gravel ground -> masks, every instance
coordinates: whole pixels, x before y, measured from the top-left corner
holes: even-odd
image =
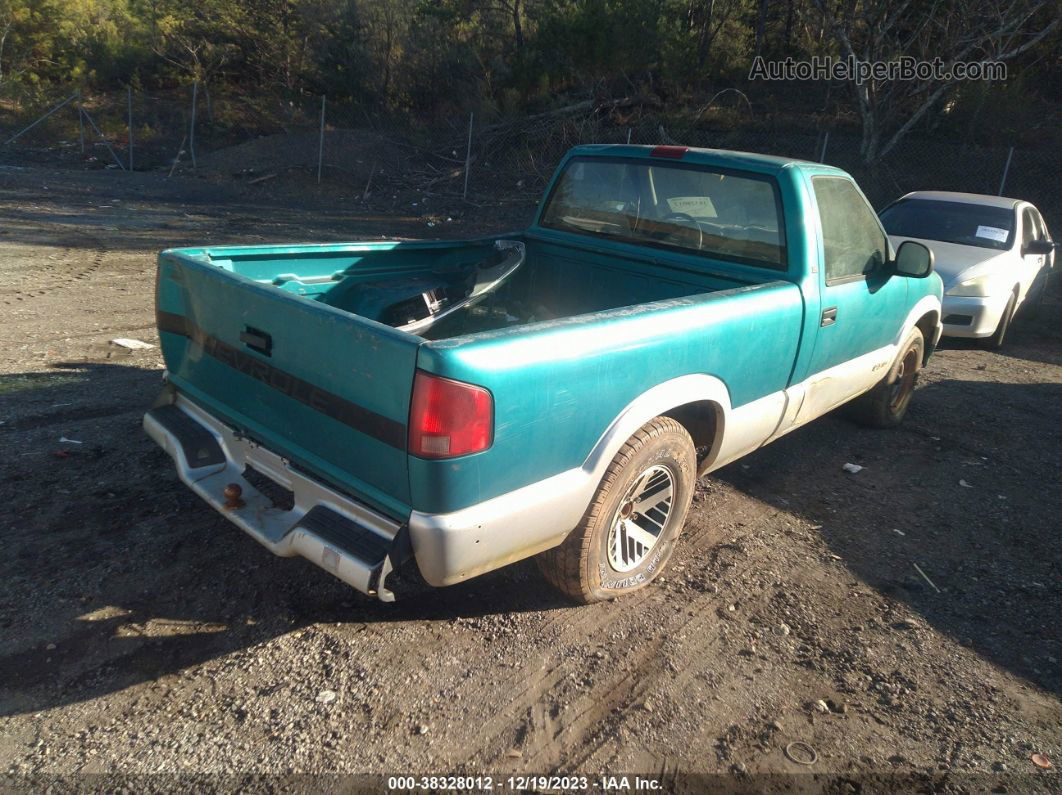
[[[530,560],[448,590],[417,589],[394,606],[368,600],[301,559],[276,559],[194,497],[138,425],[161,383],[158,349],[130,352],[108,343],[115,336],[158,342],[152,326],[153,252],[190,243],[468,234],[519,225],[520,210],[492,208],[427,213],[305,197],[285,204],[279,190],[137,175],[6,169],[0,172],[0,497],[5,509],[0,525],[0,766],[11,789],[53,780],[83,787],[89,774],[157,775],[128,781],[167,788],[188,774],[224,789],[297,773],[588,774],[651,773],[672,789],[874,789],[1058,790],[1062,747],[1059,518],[1062,514],[1062,297],[1053,293],[1037,317],[1020,320],[1002,353],[948,342],[924,372],[906,426],[893,432],[859,429],[838,415],[824,418],[701,481],[684,537],[662,582],[623,601],[587,607],[571,607],[544,585]],[[1029,757],[1046,754],[1056,767],[1041,771]],[[791,761],[814,749],[814,764]]]

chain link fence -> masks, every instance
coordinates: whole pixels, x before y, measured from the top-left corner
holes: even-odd
[[[547,126],[484,131],[480,138],[473,137],[473,149],[480,156],[471,164],[470,192],[516,188],[515,180],[537,194],[549,178],[553,167],[568,148],[581,143],[626,143],[644,145],[680,145],[735,150],[797,158],[836,166],[852,173],[877,208],[913,190],[937,190],[1011,196],[1034,202],[1062,230],[1061,178],[1062,152],[1054,148],[1032,149],[982,146],[949,141],[909,138],[874,165],[867,165],[860,156],[860,136],[842,132],[766,131],[669,125],[666,121],[646,120],[632,127],[581,119],[551,123]],[[496,175],[505,175],[511,182],[500,185]]]
[[[859,136],[842,130],[761,129],[753,118],[722,123],[679,123],[638,111],[626,120],[618,112],[595,110],[589,102],[566,114],[545,114],[502,122],[465,117],[414,126],[374,119],[357,106],[301,94],[286,97],[274,92],[250,93],[191,86],[163,95],[134,90],[82,97],[77,91],[54,91],[0,111],[3,131],[0,162],[10,167],[32,165],[89,167],[157,172],[161,177],[189,173],[282,186],[291,190],[315,188],[351,200],[399,199],[414,194],[480,203],[497,202],[534,203],[564,152],[574,145],[589,143],[671,144],[748,151],[824,162],[850,171],[878,208],[910,190],[940,190],[1009,195],[1034,202],[1058,236],[1062,234],[1062,152],[1054,148],[989,147],[937,138],[909,137],[876,164],[862,162]]]

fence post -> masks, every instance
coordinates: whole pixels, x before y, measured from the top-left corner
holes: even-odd
[[[320,126],[319,141],[319,151],[317,175],[317,184],[320,185],[322,173],[323,155],[323,149],[325,125],[326,100],[326,96],[322,95],[321,100]]]
[[[828,145],[829,135],[828,129],[825,134],[819,157],[817,162],[825,163],[825,159]]]
[[[1015,147],[1011,146],[1009,149],[997,196],[1002,196],[1006,182],[1013,153]]]
[[[632,132],[632,128],[628,127],[626,144],[627,143],[629,145],[631,141]]]
[[[181,142],[166,179],[172,177],[172,176],[181,156],[187,137],[186,133],[182,138]]]
[[[105,146],[119,168],[124,171],[126,170],[124,165],[110,145],[107,139],[96,124],[89,113],[82,108],[81,112],[84,118],[88,120],[90,125],[100,140]]]
[[[132,95],[131,85],[127,85],[128,128],[128,153],[129,171],[132,173],[134,165],[134,157],[133,150],[134,146],[133,135],[133,118]]]
[[[76,105],[78,113],[80,149],[83,156],[85,153],[84,119],[81,107],[81,92],[78,88]]]
[[[468,133],[468,137],[466,151],[465,171],[464,178],[463,199],[467,199],[467,193],[469,174],[472,137],[474,113],[470,113],[470,117]]]
[[[195,150],[195,132],[198,84],[198,79],[193,82],[193,94],[191,112],[191,120],[189,134],[189,150],[194,170],[197,170],[197,166]]]

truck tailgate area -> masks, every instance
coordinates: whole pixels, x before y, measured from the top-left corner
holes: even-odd
[[[351,493],[398,520],[409,514],[409,492],[406,449],[406,430],[419,338],[318,302],[307,300],[180,252],[167,252],[160,256],[156,302],[161,344],[170,379],[181,393],[238,432],[337,488]]]

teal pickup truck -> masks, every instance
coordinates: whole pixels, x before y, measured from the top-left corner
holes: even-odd
[[[598,602],[643,587],[663,571],[684,523],[697,479],[850,400],[856,418],[883,428],[902,421],[919,372],[939,339],[942,286],[928,248],[911,240],[894,252],[871,206],[849,175],[829,166],[761,155],[677,147],[579,146],[564,156],[529,229],[489,240],[206,247],[161,252],[156,295],[158,329],[167,368],[167,386],[144,420],[146,430],[174,459],[182,481],[276,555],[302,555],[366,594],[391,601],[388,573],[411,557],[429,585],[448,586],[535,554],[547,579],[576,602]]]

